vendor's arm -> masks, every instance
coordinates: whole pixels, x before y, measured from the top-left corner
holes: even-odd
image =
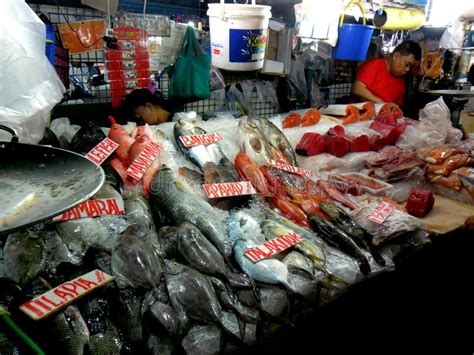
[[[368,89],[366,84],[361,81],[357,80],[356,79],[352,88],[352,94],[360,98],[364,101],[369,101],[377,103],[383,102],[385,101],[375,95]]]

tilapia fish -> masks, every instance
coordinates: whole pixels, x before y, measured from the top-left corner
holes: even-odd
[[[120,276],[130,285],[137,288],[144,287],[154,287],[159,284],[162,271],[161,262],[156,251],[151,243],[146,243],[143,239],[136,237],[136,229],[129,227],[120,237],[117,243],[112,250],[112,269],[114,274]]]
[[[214,208],[200,197],[193,193],[191,189],[182,181],[178,179],[174,172],[170,168],[163,167],[155,176],[152,182],[150,200],[153,208],[161,209],[167,214],[174,223],[179,225],[184,222],[189,222],[196,226],[214,245],[224,256],[229,257],[232,252],[232,246],[226,232],[222,219]]]
[[[268,165],[269,160],[273,158],[269,145],[262,132],[254,122],[248,116],[243,116],[239,121],[238,128],[240,147],[241,151],[245,152],[258,166]]]
[[[127,199],[125,201],[125,214],[128,222],[132,225],[138,225],[147,230],[155,230],[155,226],[148,201],[141,194],[134,191],[129,191]]]
[[[230,271],[225,262],[224,258],[214,246],[204,236],[195,226],[185,221],[180,227],[178,233],[178,250],[190,266],[199,271],[209,275],[213,275],[222,277],[230,282],[231,285],[238,287],[250,287],[250,281],[242,274],[236,274]]]
[[[216,165],[218,169],[222,170],[218,175],[222,177],[229,175],[233,177],[233,181],[237,181],[237,174],[233,168],[227,164],[228,160],[220,148],[217,143],[196,145],[191,147],[186,147],[179,137],[184,136],[207,134],[205,130],[195,125],[196,123],[180,120],[174,125],[174,135],[176,142],[182,153],[204,173],[206,163],[212,163]]]
[[[104,133],[101,129],[99,125],[93,121],[87,121],[79,130],[74,136],[71,141],[71,149],[76,152],[84,155],[87,153],[106,137]]]
[[[270,121],[264,117],[260,117],[259,121],[260,125],[260,128],[270,147],[273,155],[276,159],[281,160],[281,158],[285,158],[285,159],[290,165],[297,166],[296,154],[294,150],[286,136]]]
[[[173,261],[165,260],[165,276],[166,284],[172,305],[180,317],[188,317],[195,320],[206,323],[222,324],[222,311],[216,295],[208,279],[197,271],[188,267]]]

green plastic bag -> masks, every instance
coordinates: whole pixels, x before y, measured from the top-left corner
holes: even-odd
[[[188,27],[181,47],[180,53],[174,65],[168,68],[167,71],[170,78],[170,82],[168,96],[172,99],[181,99],[194,100],[209,98],[211,94],[209,82],[210,72],[210,59],[198,43],[192,27]]]

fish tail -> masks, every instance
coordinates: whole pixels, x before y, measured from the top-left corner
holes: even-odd
[[[370,252],[376,263],[380,265],[381,266],[385,266],[386,264],[386,262],[382,255],[377,251],[373,248],[370,248]]]
[[[366,257],[364,256],[359,256],[358,259],[359,268],[362,273],[362,274],[367,275],[371,272],[371,268],[369,263]]]

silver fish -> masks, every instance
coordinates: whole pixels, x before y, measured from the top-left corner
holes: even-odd
[[[312,275],[313,275],[313,268],[311,265],[310,261],[302,254],[298,252],[294,251],[292,251],[286,255],[282,262],[290,269],[293,268],[297,269],[302,270]]]
[[[229,281],[232,286],[239,287],[250,287],[250,281],[244,275],[231,272],[227,266],[222,255],[219,252],[204,236],[195,226],[185,221],[180,227],[178,233],[178,249],[180,253],[190,266],[199,271],[209,275],[219,276]]]
[[[208,133],[200,127],[195,125],[195,121],[188,121],[178,120],[174,127],[174,136],[177,144],[184,155],[203,171],[205,162],[212,162],[218,165],[225,156],[219,146],[215,143],[204,145],[197,145],[190,147],[186,147],[181,140],[180,136],[200,135]]]
[[[229,257],[232,252],[232,246],[226,232],[222,218],[214,208],[200,197],[193,193],[185,183],[177,178],[176,174],[170,169],[166,167],[162,167],[152,180],[150,201],[153,207],[164,211],[176,225],[185,222],[189,222],[196,226],[207,238],[224,256]]]
[[[84,254],[89,246],[96,244],[110,248],[113,241],[109,239],[109,232],[105,226],[100,222],[98,218],[83,218],[61,222],[56,224],[56,227],[61,237],[73,255],[80,257]]]
[[[294,150],[286,136],[270,121],[265,117],[261,116],[259,120],[260,128],[268,143],[273,152],[277,149],[286,159],[290,165],[297,166],[296,154]],[[276,159],[276,155],[274,152],[273,155]]]
[[[242,210],[232,210],[229,215],[227,226],[229,238],[233,244],[240,239],[250,240],[256,244],[260,244],[266,241],[265,237],[262,233],[259,222],[255,218],[250,210],[240,209]]]
[[[241,151],[243,151],[259,166],[264,165],[268,165],[270,159],[274,158],[273,157],[268,143],[264,136],[256,124],[247,116],[243,116],[239,121],[238,125],[238,129],[240,144]]]
[[[125,214],[128,222],[132,225],[138,225],[142,227],[146,230],[155,230],[155,226],[151,212],[150,207],[147,201],[142,194],[138,193],[134,191],[129,191],[127,199],[125,201]]]

